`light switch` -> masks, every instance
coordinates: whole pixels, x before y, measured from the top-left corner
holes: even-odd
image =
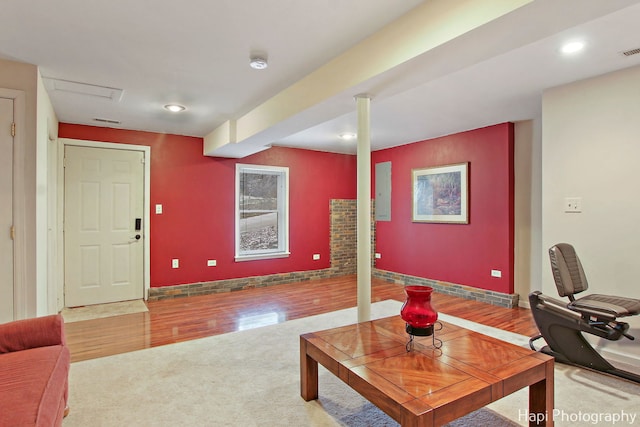
[[[162,204],[156,204],[155,207],[155,213],[158,214],[162,214],[163,210]]]

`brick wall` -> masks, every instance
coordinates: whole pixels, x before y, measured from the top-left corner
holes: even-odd
[[[331,218],[330,223],[330,242],[331,268],[341,275],[357,274],[357,261],[356,257],[357,243],[357,231],[356,227],[357,223],[356,213],[357,209],[356,200],[331,200],[330,205],[330,214]]]

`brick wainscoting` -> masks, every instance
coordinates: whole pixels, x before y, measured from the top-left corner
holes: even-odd
[[[430,286],[437,292],[452,295],[471,300],[479,301],[502,307],[513,308],[518,306],[519,298],[519,294],[507,294],[450,283],[397,273],[378,269],[372,270],[372,276],[386,281],[403,285],[417,285]]]
[[[149,301],[234,291],[245,289],[350,275],[357,274],[356,244],[357,228],[356,219],[357,205],[356,200],[331,200],[329,208],[330,212],[330,257],[331,267],[326,269],[275,274],[263,276],[229,279],[155,288],[149,288]],[[425,285],[433,287],[436,292],[454,295],[463,298],[485,302],[495,305],[512,308],[518,306],[518,294],[504,294],[486,290],[381,270],[373,268],[372,273],[373,277],[402,285]],[[375,222],[372,221],[372,248],[375,248]]]

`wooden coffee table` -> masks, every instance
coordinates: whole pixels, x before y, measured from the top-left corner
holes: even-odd
[[[436,337],[444,343],[439,350],[432,346],[432,337],[416,337],[413,350],[407,353],[406,346],[408,336],[405,331],[405,324],[399,315],[377,320],[301,335],[300,348],[301,395],[307,401],[318,398],[318,362],[403,426],[437,426],[445,424],[529,385],[529,407],[526,416],[530,425],[553,426],[554,384],[554,358],[442,321],[444,329],[436,332]]]

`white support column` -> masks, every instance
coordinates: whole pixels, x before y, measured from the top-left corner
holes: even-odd
[[[357,148],[357,288],[358,322],[368,321],[371,317],[371,160],[370,127],[370,98],[366,95],[360,95],[356,96],[357,104],[358,131],[357,136],[358,141]]]

